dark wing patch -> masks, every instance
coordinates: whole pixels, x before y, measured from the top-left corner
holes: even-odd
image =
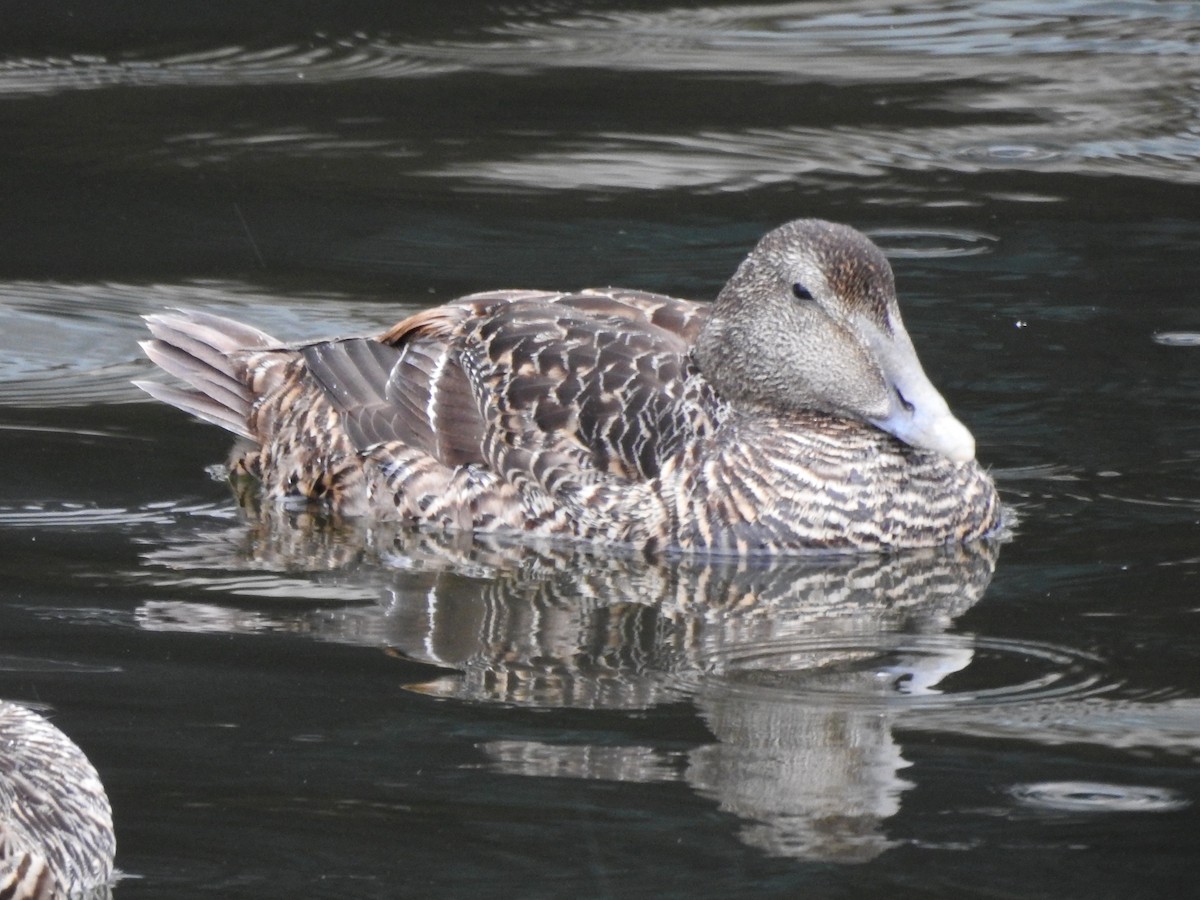
[[[388,379],[401,354],[394,348],[370,339],[352,338],[315,343],[301,348],[308,369],[326,391],[339,409],[350,409],[356,406],[373,406],[385,404]]]
[[[417,339],[398,348],[366,337],[317,343],[301,349],[310,373],[321,385],[340,412],[348,434],[360,452],[376,444],[395,441],[426,453],[448,466],[480,461],[481,418],[465,377],[446,345]]]
[[[596,291],[531,299],[490,308],[486,315],[465,322],[464,363],[484,383],[495,413],[489,416],[507,446],[584,455],[588,464],[602,472],[628,478],[650,478],[657,474],[663,461],[705,424],[706,413],[691,395],[690,337],[703,317],[696,305],[656,295],[630,292]]]
[[[504,291],[479,294],[411,316],[374,340],[338,341],[312,345],[304,351],[312,371],[341,409],[349,435],[360,449],[384,442],[399,442],[450,466],[477,463],[505,468],[550,465],[624,477],[649,478],[657,474],[664,460],[710,423],[708,398],[698,396],[688,353],[706,313],[703,306],[650,293],[609,289],[566,294],[526,291]]]

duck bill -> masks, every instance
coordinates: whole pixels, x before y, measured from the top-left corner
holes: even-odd
[[[951,412],[946,401],[925,375],[907,334],[897,328],[897,333],[875,348],[889,391],[889,409],[883,417],[870,419],[871,423],[913,447],[940,453],[955,462],[967,462],[975,458],[975,441],[972,434]]]
[[[936,391],[931,392],[940,405],[940,410],[927,401],[922,405],[917,405],[922,401],[913,401],[902,391],[903,397],[915,407],[911,411],[897,403],[897,409],[884,418],[870,420],[874,425],[913,447],[940,453],[955,462],[967,462],[975,458],[975,441],[970,431],[950,413],[944,401]]]

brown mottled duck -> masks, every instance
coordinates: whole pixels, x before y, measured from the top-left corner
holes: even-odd
[[[926,376],[902,321],[889,263],[872,241],[849,226],[799,219],[764,235],[711,305],[615,287],[566,293],[507,290],[475,294],[410,316],[382,334],[288,346],[252,327],[202,312],[171,312],[146,317],[154,339],[142,344],[152,361],[188,384],[186,389],[139,381],[148,393],[239,435],[230,470],[258,478],[265,500],[325,504],[342,515],[379,517],[427,527],[605,542],[657,553],[746,554],[824,549],[874,551],[972,541],[997,530],[1001,507],[991,479],[975,460],[974,440]]]

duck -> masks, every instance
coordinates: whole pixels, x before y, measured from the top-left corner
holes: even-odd
[[[108,896],[108,885],[112,879],[116,844],[110,803],[96,769],[73,741],[47,719],[22,704],[0,699],[0,897],[15,900],[50,900],[61,897]]]
[[[472,294],[409,316],[380,334],[288,345],[251,326],[203,311],[175,310],[145,316],[152,338],[140,344],[151,361],[186,387],[146,379],[134,382],[151,396],[228,430],[239,438],[228,461],[231,478],[253,480],[263,500],[290,506],[320,505],[337,515],[514,538],[583,541],[666,555],[747,555],[818,551],[879,552],[971,542],[997,533],[1003,512],[992,479],[975,458],[975,440],[927,377],[902,321],[892,268],[880,247],[850,225],[801,218],[774,229],[761,238],[710,304],[632,289],[496,290]]]

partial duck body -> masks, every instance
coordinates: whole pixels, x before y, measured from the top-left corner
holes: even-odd
[[[76,744],[41,715],[17,703],[0,700],[0,898],[7,900],[58,900],[69,897],[109,897],[116,845],[110,803],[95,768]]]

